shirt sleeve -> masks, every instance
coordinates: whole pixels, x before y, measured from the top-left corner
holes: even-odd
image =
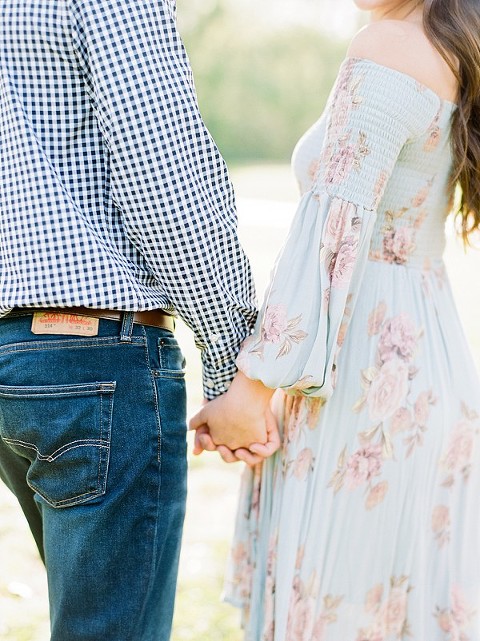
[[[238,367],[250,378],[262,381],[267,387],[298,391],[304,394],[329,399],[335,386],[337,356],[348,327],[368,258],[370,242],[376,219],[376,210],[401,152],[409,140],[426,133],[440,106],[440,99],[409,76],[372,62],[351,58],[344,62],[327,106],[327,129],[320,154],[320,164],[313,187],[301,200],[284,247],[277,261],[253,335],[246,340],[237,360]]]
[[[112,194],[129,238],[143,255],[154,278],[180,316],[194,332],[197,346],[202,350],[205,397],[212,398],[224,392],[236,371],[235,359],[243,339],[250,333],[256,317],[256,301],[249,263],[237,238],[237,221],[233,192],[225,164],[200,116],[189,62],[175,25],[175,5],[173,0],[70,0],[69,9],[74,51],[88,90],[90,102],[103,135],[109,159]]]

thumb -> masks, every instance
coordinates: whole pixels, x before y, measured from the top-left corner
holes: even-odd
[[[267,440],[266,444],[261,444],[257,443],[253,444],[249,447],[250,451],[263,457],[269,457],[281,447],[281,440],[277,420],[269,408],[268,408],[265,415],[266,422]]]
[[[189,420],[189,430],[195,430],[199,429],[202,425],[206,425],[208,423],[207,416],[207,410],[208,406],[204,406]]]

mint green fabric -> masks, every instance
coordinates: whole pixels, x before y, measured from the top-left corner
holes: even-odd
[[[451,199],[447,183],[451,171],[450,122],[456,107],[410,76],[366,59],[346,58],[322,116],[296,147],[294,165],[302,195],[288,239],[277,261],[254,334],[244,344],[236,365],[249,376],[279,390],[273,399],[284,437],[281,451],[256,469],[245,471],[225,597],[243,609],[247,641],[390,641],[409,638],[413,641],[480,641],[480,512],[477,507],[480,484],[480,384],[455,309],[442,258],[445,222]]]

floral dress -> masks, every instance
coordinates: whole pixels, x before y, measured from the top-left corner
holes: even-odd
[[[456,107],[410,76],[365,59],[346,58],[322,117],[297,145],[294,164],[303,194],[289,236],[276,264],[254,334],[246,340],[236,364],[246,375],[279,390],[273,399],[283,436],[283,448],[274,456],[244,474],[234,542],[226,583],[226,599],[242,608],[246,641],[480,641],[480,384],[456,312],[443,261],[445,219],[452,203],[448,186],[452,165],[450,123]]]

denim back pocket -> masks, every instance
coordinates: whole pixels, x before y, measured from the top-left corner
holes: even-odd
[[[65,507],[86,502],[105,494],[110,450],[113,399],[115,382],[96,382],[87,384],[44,386],[0,386],[0,437],[14,452],[30,461],[27,482],[37,495],[53,507]]]
[[[175,337],[167,337],[165,336],[158,339],[158,351],[160,368],[157,375],[164,378],[184,378],[185,374],[185,368],[186,362],[181,350]]]

